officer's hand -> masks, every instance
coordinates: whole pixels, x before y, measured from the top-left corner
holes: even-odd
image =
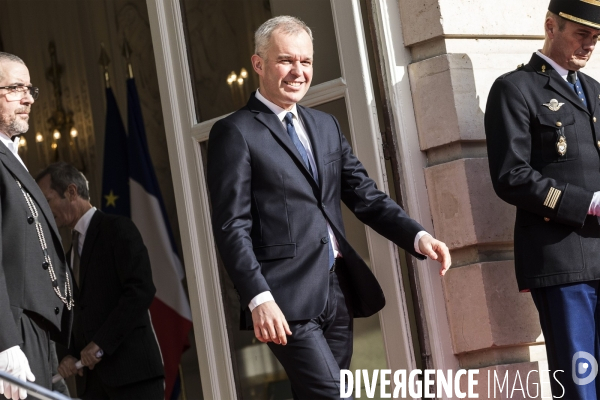
[[[0,352],[0,370],[8,373],[23,381],[27,380],[32,382],[35,381],[35,377],[31,371],[27,358],[19,346],[14,346],[4,351]],[[7,399],[12,399],[17,400],[27,398],[27,391],[6,381],[0,380],[0,394],[4,394]]]
[[[61,376],[65,379],[75,374],[83,375],[83,369],[77,369],[76,365],[77,359],[71,355],[67,355],[67,356],[63,358],[58,367],[58,371]]]
[[[451,258],[446,244],[434,238],[428,234],[421,237],[419,241],[419,248],[420,252],[428,257],[441,263],[439,274],[442,276],[446,273],[449,268],[451,264]]]
[[[252,310],[252,316],[255,336],[258,340],[264,343],[271,342],[278,344],[287,345],[287,339],[286,335],[293,335],[283,314],[277,304],[272,300],[261,304]]]
[[[101,351],[100,347],[92,341],[81,351],[81,361],[82,365],[87,367],[91,370],[93,370],[96,364],[101,361],[101,358],[97,357],[97,353]]]

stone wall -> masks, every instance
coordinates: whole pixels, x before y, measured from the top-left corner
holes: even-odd
[[[509,0],[502,2],[466,0],[399,0],[405,45],[410,49],[413,63],[408,67],[421,150],[427,154],[426,181],[435,234],[449,245],[453,259],[453,266],[444,280],[444,290],[454,352],[463,368],[481,368],[509,364],[518,369],[547,365],[543,348],[543,339],[535,307],[528,293],[519,293],[514,275],[513,248],[513,229],[515,208],[501,201],[494,193],[489,175],[483,118],[489,89],[498,76],[528,62],[533,52],[543,46],[543,25],[548,0]],[[584,71],[591,76],[600,78],[600,64],[597,55]]]

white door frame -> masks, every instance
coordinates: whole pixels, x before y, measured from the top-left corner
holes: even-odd
[[[206,398],[237,398],[227,333],[214,243],[210,220],[209,204],[199,143],[207,139],[210,128],[216,119],[197,124],[194,120],[195,109],[180,6],[178,0],[147,0],[172,174],[181,233],[182,244],[203,390]],[[387,182],[376,109],[368,62],[366,43],[359,0],[330,0],[335,27],[342,77],[313,87],[301,103],[309,107],[340,98],[345,99],[350,125],[350,134],[355,152],[379,187],[387,191]],[[400,260],[395,246],[367,227],[366,234],[370,256],[370,264],[382,287],[387,299],[387,306],[379,313],[389,369],[416,369],[404,292],[400,272]]]
[[[425,180],[426,156],[420,149],[408,72],[408,66],[411,62],[410,50],[404,46],[403,34],[398,0],[366,0],[373,3],[373,16],[381,58],[381,62],[386,95],[391,103],[392,123],[398,136],[397,144],[402,176],[403,192],[403,200],[407,212],[429,232],[434,234],[432,219]],[[430,341],[431,354],[435,368],[444,370],[451,369],[455,371],[459,368],[458,358],[453,353],[442,282],[438,274],[439,266],[437,262],[428,259],[423,261],[417,261],[417,273],[419,277]]]

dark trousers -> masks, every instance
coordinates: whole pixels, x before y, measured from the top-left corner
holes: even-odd
[[[338,261],[335,270],[329,273],[328,299],[324,310],[319,316],[307,321],[300,321],[288,322],[292,333],[288,338],[288,343],[284,346],[268,343],[271,350],[283,366],[291,382],[294,399],[340,399],[340,369],[349,369],[353,348],[353,319],[352,308],[349,302],[350,297],[344,294],[349,292],[349,287],[346,278],[343,263]]]
[[[563,399],[597,399],[600,392],[600,379],[594,379],[600,353],[599,338],[600,309],[598,306],[600,281],[590,281],[578,283],[554,286],[531,290],[532,296],[539,313],[540,321],[545,340],[550,371],[550,379],[553,395],[560,398],[564,391]],[[560,369],[564,371],[553,374]],[[553,376],[557,377],[559,384]]]
[[[97,371],[86,369],[85,374],[85,391],[79,396],[84,400],[138,400],[163,400],[165,395],[164,392],[164,378],[155,378],[134,383],[118,387],[111,387],[103,384],[98,376]]]

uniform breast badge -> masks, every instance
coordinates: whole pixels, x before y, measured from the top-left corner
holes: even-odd
[[[565,104],[563,103],[559,103],[558,100],[554,99],[552,99],[548,102],[550,103],[545,103],[542,105],[547,107],[552,111],[557,111]]]
[[[557,152],[561,157],[565,155],[567,150],[567,144],[566,137],[562,134],[560,134],[558,139],[556,145]]]

